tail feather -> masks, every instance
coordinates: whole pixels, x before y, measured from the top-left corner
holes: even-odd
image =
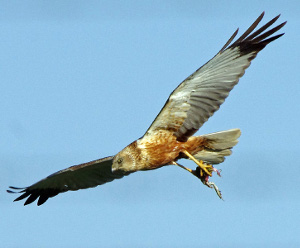
[[[209,144],[213,150],[221,150],[229,148],[231,148],[237,144],[238,142],[237,138],[238,139],[240,137],[241,133],[240,129],[232,129],[224,131],[218,132],[217,132],[201,136],[208,139],[209,140]]]
[[[192,155],[197,159],[212,164],[216,164],[221,163],[225,160],[225,156],[228,156],[232,154],[231,148],[237,144],[238,142],[238,138],[240,137],[241,133],[240,129],[230,129],[230,130],[213,133],[205,135],[202,135],[202,137],[206,138],[209,145],[202,150]]]

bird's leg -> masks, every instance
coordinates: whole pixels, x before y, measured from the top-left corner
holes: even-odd
[[[187,151],[185,150],[183,150],[183,153],[196,163],[207,175],[212,176],[213,166],[209,164],[203,163],[203,161],[201,160],[199,161]],[[200,172],[200,173],[204,174],[201,172]]]
[[[178,162],[173,161],[172,164],[176,165],[186,170],[191,173],[195,176],[197,176],[196,173],[197,172],[193,170],[182,165],[177,163]]]
[[[201,180],[203,184],[209,187],[209,188],[213,188],[216,192],[219,197],[219,198],[223,200],[221,192],[218,188],[215,183],[211,182],[209,182],[209,175],[202,171],[203,170],[199,167],[196,168],[196,170],[193,170],[182,165],[174,161],[173,160],[172,164],[176,165],[184,169],[192,174]],[[213,171],[217,172],[217,173],[220,177],[220,172],[216,169],[211,166]]]

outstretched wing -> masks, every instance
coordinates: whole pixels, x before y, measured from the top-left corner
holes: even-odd
[[[150,135],[158,130],[167,130],[173,132],[179,141],[185,141],[199,129],[218,109],[233,88],[235,86],[259,51],[260,51],[268,44],[284,34],[281,34],[269,37],[274,33],[283,27],[286,22],[275,27],[268,31],[265,31],[279,18],[280,14],[255,32],[254,30],[262,19],[264,14],[264,11],[242,36],[231,44],[238,32],[237,30],[218,53],[208,62],[196,71],[185,80],[172,92],[163,108],[147,131],[145,135]]]
[[[84,189],[98,186],[122,177],[129,174],[124,174],[112,172],[112,164],[113,156],[102,158],[103,159],[96,160],[78,165],[72,166],[66,169],[57,172],[26,188],[21,188],[11,187],[9,188],[18,191],[7,190],[7,192],[12,193],[23,193],[22,195],[15,199],[15,201],[18,201],[28,197],[24,204],[25,205],[29,204],[33,202],[38,198],[37,206],[46,202],[48,198],[56,196],[57,194],[69,191],[75,191],[80,189]]]

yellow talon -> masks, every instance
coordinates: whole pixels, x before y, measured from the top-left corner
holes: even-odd
[[[182,152],[186,155],[198,165],[207,175],[212,176],[212,173],[210,173],[214,170],[213,169],[212,165],[204,163],[203,162],[202,160],[199,161],[193,156],[188,152],[185,150]],[[201,170],[200,173],[202,173],[201,176],[203,176],[203,172]]]

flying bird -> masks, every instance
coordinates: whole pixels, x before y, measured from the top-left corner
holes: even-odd
[[[220,173],[213,165],[222,163],[226,156],[231,155],[231,149],[238,143],[238,139],[241,133],[239,129],[234,129],[198,136],[193,136],[198,130],[219,108],[249,66],[251,62],[262,49],[271,42],[281,37],[284,33],[271,36],[286,24],[286,21],[277,26],[269,29],[278,19],[280,14],[255,31],[256,28],[264,16],[264,11],[247,30],[237,39],[233,42],[238,32],[238,28],[221,49],[213,58],[183,81],[170,95],[164,106],[144,135],[127,146],[114,156],[107,157],[61,170],[47,177],[28,187],[22,188],[10,187],[9,193],[23,193],[15,201],[27,198],[24,205],[30,204],[38,198],[37,205],[43,204],[50,198],[64,192],[95,187],[125,176],[137,171],[153,170],[168,165],[176,165],[186,170],[201,180],[204,185],[214,189],[220,198],[222,198],[221,192],[215,184],[209,180],[213,172]],[[178,163],[178,159],[190,159],[197,164],[195,171]]]

